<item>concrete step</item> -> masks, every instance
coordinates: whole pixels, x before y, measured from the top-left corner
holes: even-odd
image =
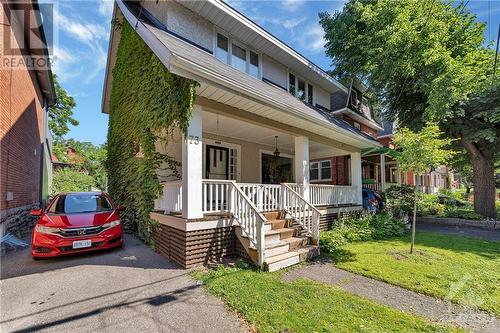
[[[290,248],[290,244],[287,240],[283,240],[274,243],[266,244],[265,251],[265,257],[271,257],[282,254],[288,252]]]
[[[296,264],[307,260],[319,255],[319,246],[307,246],[307,247],[281,254],[270,257],[266,257],[265,264],[265,269],[270,272],[273,272]]]

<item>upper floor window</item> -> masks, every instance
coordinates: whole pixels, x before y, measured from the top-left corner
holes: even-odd
[[[319,161],[311,162],[310,165],[310,180],[312,181],[316,180],[317,181],[326,181],[331,180],[331,161],[329,160],[325,160],[323,161]]]
[[[217,45],[215,54],[217,58],[225,63],[228,63],[229,42],[228,38],[219,33],[217,33]]]
[[[218,32],[216,34],[216,45],[215,54],[216,58],[243,72],[247,73],[257,78],[260,76],[260,59],[259,54],[245,47],[222,34]]]
[[[289,82],[288,89],[289,93],[306,102],[313,104],[313,97],[314,89],[312,85],[305,80],[299,77],[292,73],[289,73]]]

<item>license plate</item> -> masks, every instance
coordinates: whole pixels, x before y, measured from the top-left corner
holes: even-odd
[[[74,241],[72,247],[73,249],[77,249],[91,247],[92,245],[92,244],[91,240],[81,240],[79,241]]]

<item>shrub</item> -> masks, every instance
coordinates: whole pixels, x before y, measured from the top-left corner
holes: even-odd
[[[445,209],[445,205],[440,203],[438,196],[434,194],[430,194],[420,193],[418,196],[419,198],[417,202],[417,216],[435,216],[444,214]]]
[[[407,185],[401,185],[399,186],[395,185],[386,190],[386,207],[389,214],[397,218],[402,218],[406,220],[413,211],[414,199],[414,187]]]
[[[62,192],[66,192],[87,191],[91,190],[95,185],[94,178],[87,174],[83,172],[76,169],[70,168],[63,169],[59,169],[53,173],[52,186],[51,194],[56,194]]]
[[[406,233],[407,229],[405,223],[401,219],[390,216],[386,214],[378,214],[374,215],[367,215],[355,218],[348,218],[340,220],[338,224],[330,231],[321,232],[320,237],[320,245],[322,253],[329,254],[336,254],[344,244],[351,242],[363,241],[377,239],[383,239],[402,235]]]
[[[455,218],[459,218],[473,220],[480,220],[484,219],[484,217],[478,213],[474,212],[472,206],[466,207],[468,208],[464,208],[453,206],[446,206],[444,213],[444,217]]]

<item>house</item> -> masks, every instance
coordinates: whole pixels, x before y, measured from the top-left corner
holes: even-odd
[[[0,104],[1,108],[0,157],[1,162],[0,185],[1,234],[8,232],[21,235],[30,230],[31,224],[30,210],[44,203],[48,197],[52,169],[50,161],[51,139],[48,129],[48,107],[55,103],[55,95],[44,28],[42,24],[38,1],[9,1],[2,2],[1,13],[2,47],[0,75]],[[32,21],[26,23],[27,18]]]
[[[367,87],[357,80],[352,80],[348,91],[338,91],[332,95],[332,106],[334,114],[354,127],[376,139],[382,146],[362,150],[362,183],[364,188],[369,188],[379,191],[384,191],[394,184],[418,185],[420,191],[428,193],[435,193],[442,188],[450,188],[450,177],[454,177],[450,169],[446,166],[441,166],[421,176],[417,176],[410,172],[404,173],[399,171],[396,159],[397,153],[394,149],[393,138],[394,123],[387,121],[380,121],[376,118],[369,98],[366,93]],[[350,160],[348,155],[311,160],[310,164],[311,174],[311,183],[318,184],[325,184],[344,185],[350,182],[349,166]],[[459,183],[455,180],[454,185]]]
[[[179,135],[165,147],[158,143],[157,149],[167,152],[182,164],[182,176],[179,180],[160,173],[165,192],[156,202],[156,209],[150,216],[161,225],[155,233],[157,251],[186,267],[198,265],[223,256],[237,254],[252,260],[258,265],[271,271],[294,264],[318,253],[319,229],[330,227],[340,213],[361,210],[362,164],[362,150],[382,147],[377,140],[337,116],[334,111],[336,93],[349,93],[349,88],[336,81],[321,69],[223,1],[126,1],[116,0],[113,22],[128,22],[171,73],[195,80],[199,84],[186,139]],[[343,186],[310,183],[309,161],[347,155],[349,180],[344,179]],[[103,112],[108,112],[120,34],[120,29],[112,29],[103,99]]]

